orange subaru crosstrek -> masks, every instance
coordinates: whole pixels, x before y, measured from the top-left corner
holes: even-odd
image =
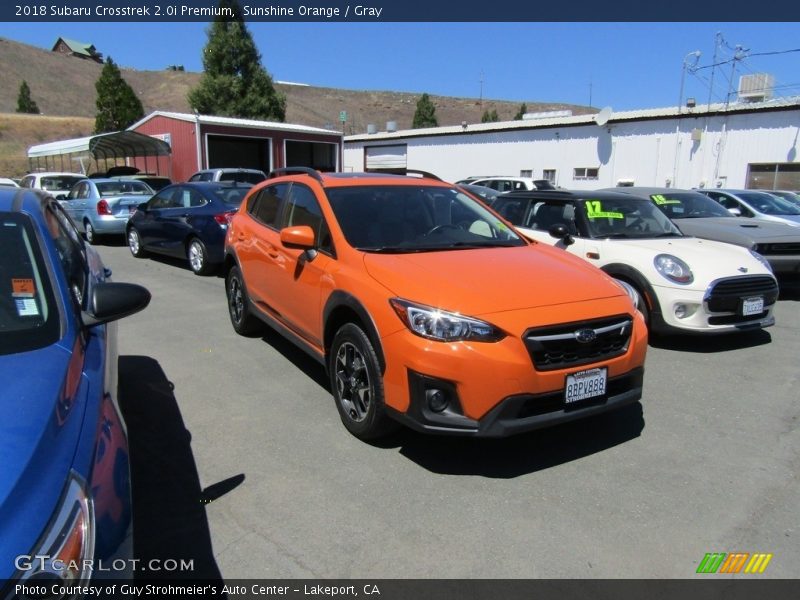
[[[346,429],[361,439],[374,439],[388,432],[398,421],[425,432],[499,437],[592,415],[640,400],[648,335],[644,322],[625,290],[598,269],[562,250],[526,240],[500,217],[455,186],[433,178],[382,174],[323,173],[303,168],[280,169],[252,189],[229,224],[226,241],[226,288],[231,324],[239,334],[254,335],[265,322],[326,366],[335,403]]]

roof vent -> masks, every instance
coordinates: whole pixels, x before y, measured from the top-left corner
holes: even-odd
[[[397,125],[396,121],[387,121],[386,124],[386,131],[389,132],[396,132],[397,130]]]
[[[367,125],[367,133],[369,134],[373,134],[377,133],[377,128],[375,124],[371,123]]]

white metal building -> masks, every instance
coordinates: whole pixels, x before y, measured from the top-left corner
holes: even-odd
[[[594,189],[619,185],[690,187],[741,187],[779,189],[800,189],[800,163],[798,159],[798,135],[800,131],[800,98],[783,98],[769,101],[619,112],[601,111],[602,115],[561,116],[508,122],[478,124],[356,135],[344,137],[344,171],[420,169],[434,173],[446,180],[453,181],[475,175],[512,175],[546,179],[558,186],[574,189]]]

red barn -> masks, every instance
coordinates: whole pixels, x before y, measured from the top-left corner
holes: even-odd
[[[206,168],[229,167],[254,168],[268,172],[274,169],[289,166],[303,166],[325,171],[340,171],[342,164],[342,133],[331,130],[291,124],[224,117],[155,111],[127,129],[158,138],[168,143],[172,151],[171,161],[166,157],[158,158],[158,174],[169,174],[174,182],[184,181],[195,172]],[[133,163],[142,170],[152,171],[152,164],[144,165],[144,160],[138,157]]]

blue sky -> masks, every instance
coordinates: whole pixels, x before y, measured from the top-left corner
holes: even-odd
[[[800,95],[800,23],[320,23],[278,23],[252,22],[247,24],[260,50],[264,65],[275,79],[328,87],[362,90],[385,90],[465,97],[518,101],[548,101],[590,105],[597,107],[610,106],[615,110],[673,106],[679,101],[682,66],[688,53],[700,50],[697,73],[686,72],[683,97],[694,96],[700,104],[708,101],[716,32],[720,32],[726,44],[718,54],[718,63],[730,59],[737,44],[749,49],[746,59],[737,62],[733,89],[742,73],[767,72],[774,74],[779,95]],[[207,40],[205,23],[5,23],[0,23],[0,36],[49,49],[59,35],[91,43],[122,66],[145,70],[160,70],[170,64],[183,64],[188,71],[201,71],[201,51]],[[711,101],[724,101],[729,85],[732,64],[716,68]]]

